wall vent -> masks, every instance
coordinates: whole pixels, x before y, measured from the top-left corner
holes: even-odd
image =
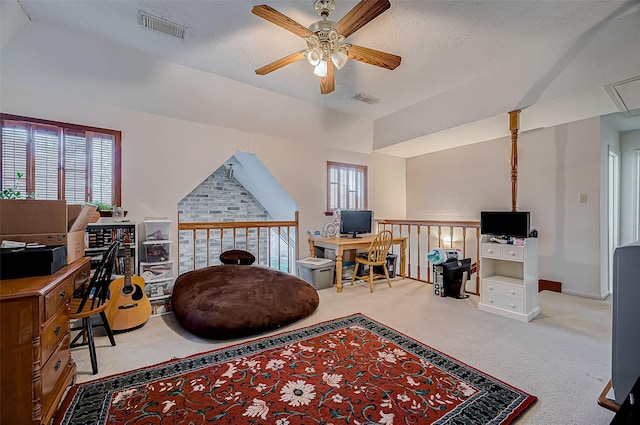
[[[152,15],[146,12],[140,10],[139,14],[140,20],[139,22],[142,27],[146,28],[166,34],[184,40],[186,36],[186,32],[187,28],[177,24]]]
[[[380,99],[368,94],[364,93],[361,92],[353,96],[352,98],[358,101],[366,103],[371,105],[377,103],[381,100]]]

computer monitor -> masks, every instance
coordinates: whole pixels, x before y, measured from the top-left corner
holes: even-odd
[[[340,215],[340,233],[350,235],[354,238],[360,237],[357,234],[366,233],[371,233],[372,227],[373,212],[370,210],[341,210]]]

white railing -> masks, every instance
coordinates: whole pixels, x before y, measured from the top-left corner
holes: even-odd
[[[261,265],[290,273],[294,273],[297,256],[298,226],[298,214],[296,211],[295,220],[291,221],[216,222],[201,222],[178,223],[179,237],[179,274],[199,268],[221,264],[218,257],[222,252],[233,249],[241,249],[252,253],[256,258],[255,264]]]
[[[391,230],[395,236],[407,237],[407,248],[405,265],[407,278],[426,282],[433,283],[433,272],[427,259],[427,254],[434,248],[459,248],[462,252],[463,258],[471,258],[472,268],[471,280],[475,283],[475,288],[469,291],[471,283],[467,284],[468,292],[479,295],[479,273],[480,223],[473,221],[442,221],[420,220],[391,220],[377,219],[378,230]]]

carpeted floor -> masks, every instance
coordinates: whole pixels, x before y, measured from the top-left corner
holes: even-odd
[[[279,425],[315,423],[328,424],[508,424],[534,402],[536,398],[433,349],[361,314],[357,314],[209,352],[74,386],[68,393],[55,423],[70,424],[160,423],[165,424],[200,423],[241,424],[272,423]]]
[[[472,296],[464,300],[433,296],[431,285],[413,281],[395,279],[391,289],[384,282],[376,284],[374,293],[370,294],[367,284],[345,287],[341,294],[330,288],[319,291],[320,305],[311,316],[289,326],[286,330],[295,329],[359,312],[368,316],[486,373],[538,397],[538,401],[526,410],[514,423],[532,425],[606,425],[612,420],[613,413],[597,405],[597,399],[610,377],[611,357],[611,299],[604,301],[544,291],[538,295],[542,314],[527,324],[477,310],[478,297]],[[182,329],[171,314],[152,317],[144,327],[135,331],[116,335],[117,347],[111,347],[106,337],[97,336],[99,375],[92,375],[87,348],[71,350],[78,367],[77,382],[83,382],[147,366],[179,357],[183,357],[243,342],[247,340],[213,341],[195,337]]]

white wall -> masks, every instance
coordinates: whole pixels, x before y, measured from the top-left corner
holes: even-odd
[[[300,213],[301,242],[299,248],[299,256],[308,257],[308,247],[305,241],[306,230],[322,229],[329,219],[323,215],[326,208],[326,161],[352,162],[368,166],[370,179],[369,192],[370,207],[374,209],[378,217],[405,218],[405,174],[404,159],[377,154],[365,154],[341,150],[233,130],[103,105],[97,102],[85,102],[63,93],[73,91],[71,87],[60,87],[60,93],[53,96],[14,90],[2,84],[2,111],[7,113],[106,128],[121,130],[123,151],[122,177],[123,181],[122,202],[131,220],[139,222],[146,216],[166,216],[177,222],[177,203],[237,151],[253,152],[297,202]],[[177,226],[173,223],[172,238],[177,241]],[[175,251],[171,257],[178,260]]]
[[[598,117],[545,129],[530,131],[519,135],[518,148],[518,211],[531,211],[531,225],[539,231],[539,278],[562,282],[562,291],[601,299],[600,280],[600,122]],[[407,216],[416,219],[453,220],[479,220],[480,210],[511,210],[510,154],[511,144],[510,138],[501,138],[482,143],[439,152],[407,160]],[[587,194],[588,203],[579,203],[580,194]],[[526,121],[526,109],[520,119]]]
[[[324,214],[326,207],[326,161],[354,163],[369,166],[369,207],[375,210],[378,217],[405,218],[405,160],[382,154],[371,154],[373,123],[334,113],[302,101],[273,93],[193,69],[166,63],[153,57],[90,36],[82,37],[46,25],[30,23],[2,48],[0,64],[0,87],[1,111],[5,113],[118,130],[122,131],[123,158],[122,175],[123,179],[122,202],[131,220],[140,221],[146,216],[167,216],[177,222],[177,203],[237,151],[254,153],[299,206],[301,238],[299,255],[307,257],[306,230],[322,229],[329,220]],[[271,136],[276,130],[285,130],[286,138]],[[177,241],[177,228],[174,224],[171,236]]]

